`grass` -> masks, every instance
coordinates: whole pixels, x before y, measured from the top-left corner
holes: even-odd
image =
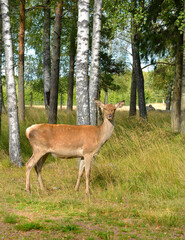
[[[18,231],[23,231],[38,230],[42,230],[43,228],[39,223],[33,222],[28,222],[24,223],[16,225],[15,229],[20,230]]]
[[[4,217],[4,223],[15,224],[17,223],[17,215],[13,214],[6,214]]]
[[[184,176],[185,168],[185,146],[185,137],[171,132],[170,119],[169,113],[155,112],[149,112],[148,122],[143,122],[136,118],[128,118],[128,112],[117,112],[115,121],[116,125],[114,134],[102,149],[92,164],[91,181],[91,198],[87,199],[85,195],[85,180],[83,179],[79,192],[75,193],[74,188],[77,177],[77,164],[75,159],[69,160],[54,159],[49,157],[43,169],[43,179],[47,189],[44,193],[40,190],[34,169],[31,174],[31,180],[32,194],[25,193],[25,168],[15,168],[10,164],[8,154],[8,136],[7,115],[2,116],[2,136],[0,136],[0,238],[9,239],[32,239],[36,238],[43,239],[148,239],[183,239],[185,235],[183,227],[185,222],[184,207],[185,180]],[[45,110],[26,108],[26,120],[20,127],[22,157],[25,164],[31,155],[31,148],[25,136],[25,129],[32,124],[43,122],[47,122]],[[64,111],[59,113],[58,122],[63,123],[75,124],[76,113],[68,114]]]

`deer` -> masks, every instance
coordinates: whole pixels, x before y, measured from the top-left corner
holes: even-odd
[[[86,125],[78,125],[56,124],[52,124],[46,123],[36,124],[31,126],[26,129],[26,136],[28,139],[32,148],[32,155],[26,164],[26,191],[30,194],[30,173],[33,167],[34,167],[37,174],[38,181],[40,185],[41,190],[44,190],[44,187],[41,174],[42,167],[47,158],[49,153],[56,157],[69,159],[72,158],[80,158],[81,160],[79,165],[79,169],[78,176],[75,188],[75,192],[79,190],[80,182],[82,176],[85,169],[86,179],[86,192],[87,196],[90,196],[89,183],[91,163],[94,156],[97,155],[101,148],[111,136],[113,132],[114,128],[114,114],[116,109],[121,107],[125,102],[124,100],[114,105],[112,104],[103,104],[100,100],[95,99],[95,103],[103,110],[104,114],[104,119],[102,124],[98,126]]]

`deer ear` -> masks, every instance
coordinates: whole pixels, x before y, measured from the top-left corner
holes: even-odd
[[[102,108],[104,107],[104,104],[100,101],[96,99],[94,99],[94,101],[97,105],[98,106]]]
[[[120,102],[116,104],[115,103],[115,108],[119,108],[123,106],[125,102],[125,100],[124,100]]]

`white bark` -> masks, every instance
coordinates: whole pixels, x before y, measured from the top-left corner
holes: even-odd
[[[97,121],[97,110],[96,105],[94,101],[95,98],[97,98],[98,89],[99,85],[99,64],[100,66],[99,59],[100,46],[101,36],[101,25],[102,5],[102,0],[95,0],[94,4],[94,8],[93,27],[93,35],[92,44],[91,63],[90,77],[89,90],[89,94],[90,114],[90,121],[91,125],[96,125]]]
[[[89,42],[89,4],[90,0],[78,0],[78,22],[77,43],[77,48],[76,69],[76,90],[77,112],[77,124],[80,125],[89,125],[90,121],[89,114],[89,104],[88,83],[88,64]]]
[[[15,164],[16,165],[20,166],[22,165],[21,158],[20,145],[19,126],[18,121],[17,104],[16,91],[15,86],[13,56],[13,50],[11,34],[11,30],[9,12],[9,7],[8,0],[0,0],[2,16],[3,33],[3,37],[5,49],[5,66],[6,70],[7,92],[8,113],[9,129],[9,153],[11,162]]]

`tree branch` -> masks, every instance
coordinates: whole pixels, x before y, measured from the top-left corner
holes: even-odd
[[[174,66],[176,65],[171,63],[165,62],[158,62],[156,63],[152,63],[147,65],[143,67],[142,66],[142,70],[148,67],[149,66],[157,64],[155,65],[160,64],[161,64]]]
[[[43,5],[37,5],[35,6],[34,6],[25,10],[27,12],[28,12],[35,9],[44,9],[49,8]]]

